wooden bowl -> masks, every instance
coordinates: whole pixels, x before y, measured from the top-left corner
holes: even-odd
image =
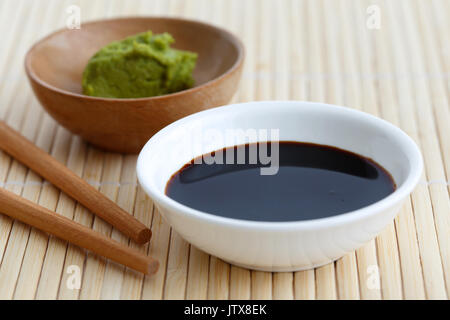
[[[41,40],[30,49],[25,58],[25,69],[35,94],[43,106],[55,120],[74,133],[79,135],[94,145],[111,151],[137,153],[153,134],[174,121],[193,113],[228,103],[237,89],[243,65],[244,49],[240,40],[225,30],[204,23],[177,18],[155,17],[130,17],[96,21],[82,24],[81,29],[66,29],[58,31]],[[195,87],[175,93],[156,97],[129,99],[118,99],[91,97],[82,94],[81,82],[83,70],[91,56],[109,42],[151,29],[154,33],[170,32],[176,41],[173,47],[198,52],[198,61],[194,73]]]

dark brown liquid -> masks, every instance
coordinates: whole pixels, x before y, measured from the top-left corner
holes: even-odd
[[[189,207],[215,215],[232,218],[261,221],[296,221],[322,218],[337,215],[364,207],[382,199],[395,190],[395,184],[388,172],[372,160],[347,151],[332,147],[307,143],[289,142],[279,142],[279,172],[274,175],[260,175],[260,168],[264,166],[258,160],[258,164],[235,164],[229,164],[224,160],[224,164],[194,164],[194,159],[173,175],[167,184],[166,193],[169,197]],[[237,148],[245,148],[246,161],[249,156],[249,144],[234,147],[234,157],[236,161]],[[224,159],[229,148],[222,150]]]

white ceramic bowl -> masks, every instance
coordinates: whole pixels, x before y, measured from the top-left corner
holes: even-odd
[[[379,233],[393,220],[403,201],[418,183],[423,167],[421,154],[416,144],[401,130],[385,121],[365,113],[343,107],[318,103],[289,101],[269,101],[238,104],[221,107],[197,113],[175,122],[160,131],[149,140],[140,153],[137,165],[137,173],[140,184],[152,199],[159,211],[172,227],[186,240],[197,247],[228,262],[252,269],[268,271],[290,271],[308,269],[332,262],[347,253],[360,247]],[[309,142],[338,147],[373,159],[391,173],[397,186],[396,191],[378,202],[354,211],[326,218],[292,222],[262,222],[225,218],[190,208],[171,199],[165,195],[165,186],[170,177],[186,163],[195,157],[221,148],[243,143],[262,141],[257,137],[244,137],[239,141],[225,141],[216,134],[232,129],[279,129],[280,140]]]

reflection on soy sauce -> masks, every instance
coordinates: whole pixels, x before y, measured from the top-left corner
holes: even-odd
[[[395,190],[395,185],[389,173],[374,161],[356,154],[333,147],[304,143],[283,141],[278,144],[278,161],[279,169],[276,175],[261,175],[259,169],[271,164],[262,164],[258,156],[252,164],[250,153],[254,151],[258,154],[259,146],[246,144],[219,150],[212,154],[216,159],[222,159],[221,163],[207,164],[195,158],[173,175],[167,185],[166,192],[169,197],[181,203],[196,209],[213,214],[233,218],[262,221],[294,221],[327,217],[358,209],[380,200]],[[243,164],[238,162],[239,151],[246,156]],[[267,152],[273,157],[269,143]]]

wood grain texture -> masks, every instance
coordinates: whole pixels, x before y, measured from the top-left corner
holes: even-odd
[[[27,52],[25,59],[25,69],[34,93],[48,113],[62,125],[74,133],[79,135],[91,143],[106,150],[118,152],[138,153],[151,136],[167,125],[190,114],[228,103],[236,91],[241,74],[244,57],[244,48],[239,40],[226,31],[207,24],[183,19],[164,17],[130,17],[104,20],[84,24],[83,27],[74,31],[67,28],[59,30],[38,42]],[[175,48],[196,52],[199,56],[193,74],[195,82],[193,87],[176,93],[152,97],[125,99],[90,97],[82,94],[81,81],[84,68],[93,54],[112,41],[116,41],[147,30],[153,30],[154,34],[168,32],[176,39]],[[125,2],[112,2],[114,11],[132,15],[134,6],[125,6]]]
[[[143,224],[118,206],[108,198],[103,195],[56,159],[43,150],[36,146],[9,126],[4,122],[0,120],[0,148],[44,178],[84,205],[97,215],[111,224],[134,240],[139,243],[145,243],[149,241],[151,236],[151,231]]]
[[[151,275],[156,272],[158,265],[157,261],[139,252],[110,239],[91,229],[75,222],[74,221],[39,205],[34,202],[21,197],[2,188],[0,190],[0,203],[3,213],[17,220],[60,238],[114,261],[128,266],[140,272]],[[36,242],[38,240],[31,236],[29,240]],[[16,233],[24,233],[19,230]]]
[[[36,1],[30,4],[25,0],[5,0],[0,2],[0,26],[5,50],[0,50],[0,119],[57,159],[153,231],[153,238],[149,244],[139,245],[105,222],[8,155],[0,151],[0,184],[6,189],[148,255],[160,260],[160,270],[153,276],[146,276],[86,253],[78,247],[52,237],[0,214],[0,298],[13,299],[170,299],[447,299],[450,292],[450,139],[449,77],[450,63],[450,3],[446,0],[319,0],[178,0],[130,1],[118,0]],[[320,101],[346,105],[386,119],[407,132],[419,145],[424,155],[425,170],[421,183],[405,203],[395,220],[378,237],[361,248],[328,265],[312,270],[281,274],[252,271],[233,266],[192,246],[173,232],[137,183],[134,169],[136,157],[102,152],[62,128],[43,111],[27,83],[23,62],[26,51],[34,42],[53,31],[64,27],[68,15],[65,10],[71,4],[80,5],[82,21],[128,15],[164,15],[190,18],[218,25],[236,34],[245,43],[246,55],[241,81],[233,101],[287,99]],[[81,289],[71,289],[67,286],[69,266],[78,266],[81,273]],[[365,10],[372,5],[378,6],[381,20],[379,29],[369,29],[366,24],[370,14]]]

